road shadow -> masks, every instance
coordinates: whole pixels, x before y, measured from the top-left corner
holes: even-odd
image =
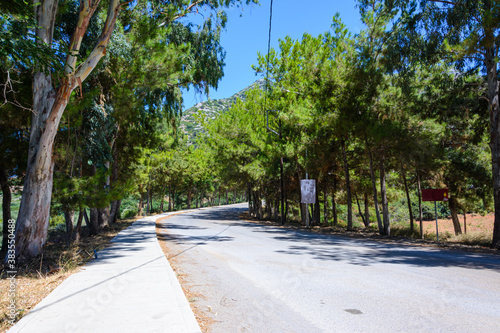
[[[219,234],[214,235],[200,236],[188,236],[180,234],[170,233],[164,233],[157,235],[159,240],[172,242],[179,245],[204,245],[210,242],[223,242],[232,241],[235,239],[232,237],[219,235]]]
[[[181,230],[203,230],[208,228],[198,226],[196,225],[183,225],[179,224],[169,223],[167,221],[163,221],[161,222],[156,224],[156,228],[162,231],[170,230],[174,229]]]
[[[335,235],[318,234],[306,231],[275,228],[256,230],[254,231],[266,233],[273,239],[284,242],[284,249],[275,252],[308,257],[316,260],[345,262],[353,265],[368,266],[379,264],[403,264],[418,267],[458,267],[472,269],[488,269],[500,272],[500,256],[491,254],[482,254],[456,250],[443,249],[411,245],[397,244],[374,240],[356,239]]]
[[[221,209],[217,208],[209,210],[204,210],[196,211],[191,213],[185,214],[185,218],[191,218],[196,220],[215,221],[233,221],[238,220],[238,216],[243,212],[248,211],[248,208],[230,207],[232,208],[227,208]]]

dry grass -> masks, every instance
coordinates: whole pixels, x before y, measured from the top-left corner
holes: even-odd
[[[472,233],[462,234],[448,238],[447,241],[451,243],[459,243],[467,245],[489,247],[492,243],[492,234],[487,234],[484,232],[470,232]]]
[[[171,250],[167,241],[163,235],[164,231],[162,227],[162,221],[175,214],[171,215],[157,220],[156,225],[156,233],[160,246],[174,271],[186,297],[188,299],[190,306],[203,333],[207,333],[211,332],[211,325],[215,322],[212,318],[206,315],[204,309],[199,308],[199,307],[196,301],[204,296],[190,290],[189,286],[188,277],[184,274],[180,268],[176,258],[170,254],[177,252]]]
[[[34,258],[25,264],[18,268],[18,273],[16,277],[16,306],[18,310],[18,314],[16,318],[16,322],[29,312],[29,311],[68,277],[93,258],[95,250],[99,251],[107,247],[112,238],[116,236],[120,231],[131,225],[135,220],[132,219],[119,221],[110,227],[103,230],[99,235],[91,237],[84,237],[78,244],[74,244],[69,248],[65,246],[63,234],[54,231],[50,232],[45,246],[43,254]],[[7,306],[10,300],[8,293],[9,283],[5,269],[0,266],[0,332],[4,332],[10,328],[9,319],[7,316]]]

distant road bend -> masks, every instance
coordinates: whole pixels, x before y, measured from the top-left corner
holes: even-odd
[[[193,304],[214,320],[212,332],[482,332],[500,333],[500,256],[427,248],[403,246],[337,236],[325,235],[262,225],[239,220],[238,215],[248,209],[246,204],[200,210],[173,216],[163,221],[160,238],[167,239],[170,249],[177,255],[173,259],[191,293],[198,296]]]

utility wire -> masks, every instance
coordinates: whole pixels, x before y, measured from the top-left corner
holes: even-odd
[[[272,20],[273,0],[271,0],[270,5],[270,15],[269,24],[268,45],[267,56],[266,71],[266,75],[265,92],[265,96],[264,107],[266,111],[267,109],[267,98],[268,92],[269,72],[269,58],[270,54],[271,36]]]

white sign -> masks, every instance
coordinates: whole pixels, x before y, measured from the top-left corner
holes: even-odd
[[[301,180],[301,203],[315,203],[316,201],[316,181],[313,179],[307,179],[305,180]]]

